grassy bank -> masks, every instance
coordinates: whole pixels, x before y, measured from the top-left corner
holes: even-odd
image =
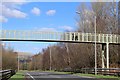
[[[24,71],[20,71],[18,72],[9,79],[11,80],[24,80]]]

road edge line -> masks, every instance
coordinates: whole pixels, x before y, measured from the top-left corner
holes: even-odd
[[[34,80],[35,80],[33,76],[31,76],[28,72],[27,75],[28,75]]]

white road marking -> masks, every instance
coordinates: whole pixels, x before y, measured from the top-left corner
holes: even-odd
[[[34,80],[35,80],[33,76],[31,76],[28,72],[27,75],[28,75]]]

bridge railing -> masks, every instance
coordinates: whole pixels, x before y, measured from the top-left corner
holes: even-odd
[[[66,32],[65,31],[63,40],[69,41],[73,41],[84,42],[95,42],[95,34],[93,33],[86,33],[72,32]],[[96,42],[99,43],[120,43],[120,35],[114,34],[96,34]]]
[[[60,32],[53,32],[41,31],[37,31],[25,30],[21,31],[23,30],[2,30],[1,37],[1,38],[6,39],[16,39],[29,40],[29,39],[34,40],[61,40],[64,33]]]
[[[3,80],[7,80],[17,72],[14,70],[8,69],[10,70],[1,70],[0,73],[0,79]]]
[[[48,40],[63,41],[68,41],[83,42],[95,42],[95,36],[96,38],[96,42],[99,43],[120,43],[120,35],[114,34],[96,34],[96,37],[94,33],[87,33],[71,32],[54,32],[40,31],[24,30],[2,30],[0,34],[1,34],[0,38],[5,39],[11,39],[26,40]]]

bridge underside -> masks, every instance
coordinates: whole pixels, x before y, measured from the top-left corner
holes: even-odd
[[[19,39],[1,39],[0,41],[22,41],[35,42],[58,42],[71,43],[84,43],[95,44],[95,42],[86,42],[74,41],[69,41],[57,40],[29,40],[25,39],[27,40]],[[120,43],[110,43],[108,44],[120,45]],[[107,43],[96,42],[96,44],[105,44]]]

